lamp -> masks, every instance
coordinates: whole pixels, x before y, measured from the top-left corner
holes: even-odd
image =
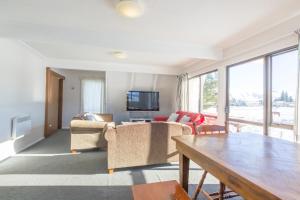
[[[127,58],[127,54],[125,52],[121,51],[115,51],[111,53],[113,54],[113,56],[118,59],[126,59]]]
[[[118,12],[122,15],[126,17],[133,18],[135,18],[141,16],[144,12],[144,7],[142,3],[138,0],[119,0],[117,4],[116,3],[116,8]]]

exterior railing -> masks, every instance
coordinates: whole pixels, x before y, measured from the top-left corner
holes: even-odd
[[[257,126],[262,127],[265,125],[261,122],[258,122],[246,120],[233,118],[229,118],[229,124],[234,126],[237,130],[237,132],[240,132],[241,128],[244,125],[242,124]],[[271,122],[270,127],[276,128],[280,128],[289,130],[293,130],[294,128],[294,126],[293,125],[283,124],[276,123],[272,123]]]

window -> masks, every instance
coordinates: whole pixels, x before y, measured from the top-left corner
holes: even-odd
[[[296,109],[296,105],[300,103],[296,101],[298,74],[298,49],[291,49],[277,53],[264,56],[258,59],[228,67],[227,69],[228,75],[227,108],[227,121],[230,132],[242,132],[249,131],[263,134],[288,140],[295,140],[294,128]]]
[[[201,113],[216,115],[217,113],[217,107],[218,85],[218,71],[214,71],[189,79],[189,111],[194,112],[203,112]]]
[[[81,108],[82,112],[102,113],[104,112],[104,96],[105,92],[104,81],[101,79],[85,79],[81,80],[81,97],[82,103]]]

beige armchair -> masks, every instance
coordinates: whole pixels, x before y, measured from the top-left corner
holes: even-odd
[[[70,124],[71,140],[71,150],[73,153],[77,150],[93,149],[96,148],[105,149],[107,145],[107,143],[104,137],[104,128],[106,124],[113,121],[113,117],[112,114],[96,114],[100,117],[101,121],[94,121],[84,120],[80,118],[76,117],[73,118]]]
[[[137,123],[115,126],[117,127],[108,127],[105,136],[108,143],[107,150],[107,160],[109,173],[113,173],[114,168],[120,168],[138,166],[166,163],[170,162],[178,161],[179,157],[177,153],[175,142],[170,138],[173,136],[177,136],[187,134],[192,134],[192,129],[188,126],[183,124],[171,122],[153,122],[151,123]]]

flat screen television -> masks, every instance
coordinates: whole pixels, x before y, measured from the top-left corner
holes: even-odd
[[[128,91],[127,94],[127,111],[159,111],[159,92],[149,91]]]

